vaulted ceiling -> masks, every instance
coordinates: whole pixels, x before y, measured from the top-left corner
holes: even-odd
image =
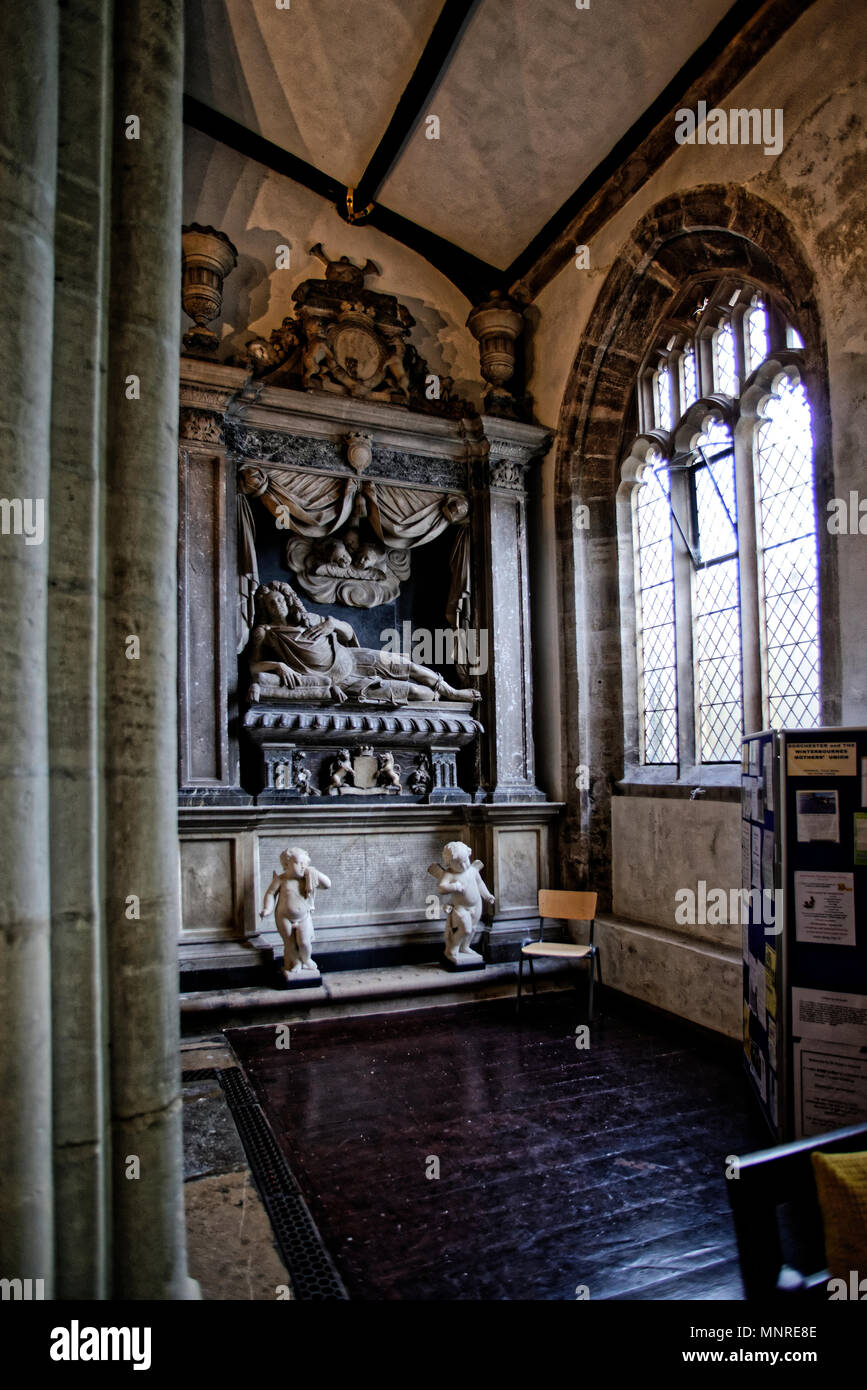
[[[186,117],[191,123],[315,189],[345,209],[347,190],[356,190],[355,213],[371,206],[370,222],[411,243],[414,227],[422,254],[453,256],[457,280],[508,279],[522,267],[521,256],[547,225],[551,230],[575,190],[588,186],[619,144],[653,126],[661,96],[666,109],[718,50],[736,39],[742,25],[761,10],[799,9],[796,5],[697,0],[674,7],[669,0],[590,0],[586,9],[566,0],[289,0],[287,9],[264,0],[187,0]],[[439,118],[439,139],[428,138],[429,115]]]

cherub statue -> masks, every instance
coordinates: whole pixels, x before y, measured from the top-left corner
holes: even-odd
[[[290,847],[281,854],[280,861],[284,872],[274,874],[265,896],[260,918],[264,918],[274,913],[276,926],[284,943],[283,975],[288,979],[302,972],[316,973],[318,968],[310,953],[314,935],[312,917],[317,887],[330,888],[332,880],[311,865],[309,854],[302,848]]]
[[[472,850],[464,842],[449,842],[443,849],[445,868],[438,863],[430,865],[427,872],[438,880],[438,895],[451,897],[451,901],[446,910],[445,943],[444,952],[446,959],[456,966],[482,961],[483,957],[471,949],[472,938],[481,918],[483,900],[492,905],[496,901],[481,878],[482,861],[472,859]]]
[[[395,766],[394,755],[388,751],[378,753],[378,775],[377,779],[380,785],[389,789],[393,788],[400,792],[402,791],[399,769]]]
[[[331,763],[329,771],[330,775],[328,789],[329,795],[339,795],[344,785],[354,786],[354,770],[348,749],[341,749]]]

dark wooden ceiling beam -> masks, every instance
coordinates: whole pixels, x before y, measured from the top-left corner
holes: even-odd
[[[187,94],[183,106],[183,118],[186,124],[240,154],[292,180],[329,201],[347,222],[347,186],[279,146]],[[426,259],[475,304],[503,284],[503,272],[458,246],[375,202],[370,212],[359,225],[371,226],[405,245]]]
[[[681,107],[695,108],[698,100],[705,100],[710,108],[720,103],[815,0],[738,0],[658,97],[512,263],[502,275],[511,290],[533,299],[572,257],[576,246],[588,245],[589,241],[675,152],[674,113]],[[708,150],[708,179],[715,177]]]
[[[309,163],[186,93],[183,99],[183,117],[184,123],[248,158],[292,179],[303,186],[336,204],[345,201],[346,189],[344,185]]]
[[[356,209],[361,209],[373,202],[427,106],[459,42],[472,14],[478,6],[479,0],[446,0],[414,71],[396,107],[389,124],[356,187],[354,199]]]
[[[507,288],[532,300],[572,257],[576,245],[585,245],[674,153],[673,118],[679,106],[695,107],[700,99],[717,106],[815,0],[738,0],[658,97],[510,265],[503,271],[433,232],[375,202],[375,193],[387,177],[436,85],[479,0],[447,0],[386,131],[353,194],[357,224],[373,226],[423,256],[475,304],[495,289]],[[190,126],[327,199],[351,226],[346,207],[349,188],[309,163],[190,96],[184,96],[184,121]]]

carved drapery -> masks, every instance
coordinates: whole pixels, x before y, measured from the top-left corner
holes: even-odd
[[[450,558],[451,577],[445,618],[453,628],[467,623],[470,585],[468,506],[466,499],[453,493],[424,490],[362,478],[313,473],[299,469],[266,469],[247,463],[238,470],[239,563],[241,616],[241,651],[246,644],[253,624],[253,601],[259,578],[255,546],[255,519],[250,500],[258,497],[282,527],[312,541],[336,535],[354,518],[363,517],[387,550],[404,552],[432,542],[453,524],[457,531]]]

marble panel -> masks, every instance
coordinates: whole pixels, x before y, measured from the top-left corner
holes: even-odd
[[[233,839],[213,839],[205,840],[182,840],[180,862],[183,938],[201,937],[211,941],[240,936],[235,905],[236,894],[235,851]]]

